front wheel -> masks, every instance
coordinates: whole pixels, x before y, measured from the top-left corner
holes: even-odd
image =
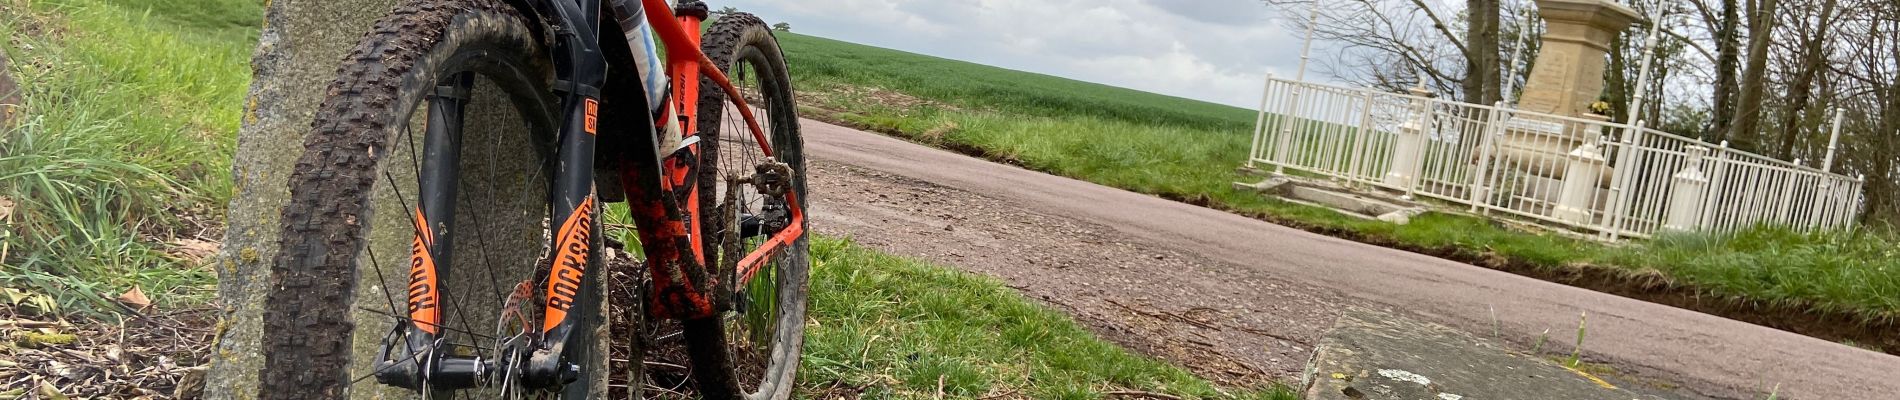
[[[548,189],[552,184],[559,104],[549,87],[555,75],[544,45],[537,40],[531,21],[500,0],[409,0],[379,21],[346,58],[317,112],[289,186],[290,200],[281,213],[283,226],[264,313],[259,399],[344,398],[522,398],[555,394],[564,399],[598,398],[606,389],[607,356],[600,335],[604,314],[597,274],[587,274],[573,303],[584,328],[570,338],[562,358],[582,366],[574,383],[530,391],[518,378],[539,330],[551,223]],[[599,250],[597,217],[593,226],[573,225],[594,231],[590,249]],[[598,254],[590,254],[588,270],[597,270]]]
[[[789,190],[797,195],[801,208],[807,201],[801,137],[788,74],[779,46],[765,22],[749,14],[734,13],[721,17],[704,35],[702,49],[740,92],[767,135],[764,144],[754,137],[724,92],[709,79],[702,79],[699,102],[701,153],[699,221],[709,265],[720,275],[726,305],[715,317],[684,321],[684,332],[701,394],[705,399],[782,399],[790,396],[803,342],[809,271],[808,240],[803,235],[768,260],[750,281],[740,282],[735,272],[739,259],[763,245],[778,226],[782,228],[791,215],[785,196],[762,193],[752,185],[739,183],[773,161],[789,166]],[[771,158],[765,155],[763,148],[771,148]]]

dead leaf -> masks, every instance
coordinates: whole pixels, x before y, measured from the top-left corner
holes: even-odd
[[[202,397],[206,381],[208,367],[202,366],[188,368],[175,387],[172,397],[179,399],[197,399]]]
[[[57,301],[49,296],[29,291],[12,288],[0,288],[0,296],[9,304],[23,307],[44,314],[51,314],[58,311]]]
[[[0,196],[0,221],[7,221],[16,205],[11,198]]]
[[[121,363],[124,359],[124,352],[121,346],[115,344],[106,346],[105,355],[106,358],[116,363]]]
[[[209,241],[193,239],[178,239],[169,243],[171,250],[167,253],[178,258],[184,259],[193,263],[200,263],[214,255],[221,247],[219,243]]]
[[[42,399],[53,400],[68,400],[69,398],[65,395],[59,392],[51,383],[42,381],[38,389],[39,393]]]
[[[146,309],[152,305],[151,301],[142,291],[139,287],[135,286],[117,298],[119,301],[138,310]]]

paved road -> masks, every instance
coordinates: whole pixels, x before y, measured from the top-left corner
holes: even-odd
[[[1579,313],[1589,312],[1585,351],[1593,358],[1642,376],[1683,383],[1693,394],[1726,398],[1758,398],[1779,383],[1783,399],[1900,399],[1900,358],[1701,313],[1564,286],[1461,263],[1323,236],[1218,211],[990,162],[878,135],[813,121],[804,122],[807,152],[821,164],[849,166],[858,178],[921,182],[983,197],[1040,218],[1074,219],[1140,245],[1203,260],[1125,276],[1148,276],[1158,280],[1194,278],[1197,292],[1230,284],[1234,292],[1264,299],[1288,298],[1281,291],[1315,293],[1324,301],[1402,310],[1414,316],[1474,332],[1491,332],[1493,310],[1504,337],[1528,339],[1549,328],[1554,343],[1572,340]],[[919,229],[880,231],[866,217],[883,209],[934,215],[955,210],[922,210],[918,203],[877,206],[819,192],[816,225],[823,231],[833,218],[857,235],[921,233]],[[1276,300],[1239,311],[1262,314],[1254,321],[1272,321]],[[1014,286],[1032,294],[1038,281],[1004,276]],[[920,254],[954,264],[966,254]],[[1036,267],[995,267],[990,261],[993,276]],[[1291,307],[1326,307],[1302,296],[1306,304]],[[1317,332],[1325,328],[1305,326],[1294,331]],[[1022,225],[1024,229],[1047,225],[1047,221]],[[1313,325],[1309,317],[1288,323]],[[1081,271],[1070,276],[1087,277],[1097,274]],[[896,248],[928,250],[915,244]]]

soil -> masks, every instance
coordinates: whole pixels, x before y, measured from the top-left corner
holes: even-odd
[[[76,323],[17,313],[13,309],[0,307],[0,333],[4,333],[5,344],[0,346],[0,397],[13,390],[24,399],[102,398],[191,399],[202,393],[211,339],[217,326],[215,311],[209,308],[151,311],[121,315],[122,319],[112,322],[94,320]]]
[[[1478,333],[1528,350],[1541,334],[1550,337],[1543,351],[1569,353],[1581,314],[1589,315],[1584,360],[1615,371],[1624,381],[1648,383],[1682,398],[1759,398],[1778,387],[1779,398],[1816,399],[1878,398],[1900,391],[1900,357],[1689,310],[1556,283],[1416,253],[1394,250],[1275,225],[1250,217],[1044,174],[830,124],[808,121],[803,125],[807,150],[812,156],[814,227],[822,233],[852,237],[868,247],[929,260],[997,277],[1029,296],[1069,312],[1103,336],[1144,353],[1173,361],[1220,382],[1297,381],[1312,347],[1343,309],[1362,308],[1391,312]],[[1550,277],[1544,279],[1583,282],[1593,276]]]

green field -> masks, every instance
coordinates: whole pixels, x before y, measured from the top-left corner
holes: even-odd
[[[174,248],[175,239],[221,236],[221,213],[231,194],[231,161],[262,4],[253,0],[0,0],[0,31],[18,43],[5,47],[15,74],[27,88],[26,120],[15,128],[0,128],[0,198],[14,202],[0,231],[1,318],[112,318],[108,300],[136,286],[149,295],[161,310],[199,308],[215,297],[215,275]],[[1094,336],[1067,316],[1025,298],[994,280],[864,249],[846,241],[822,238],[815,241],[811,322],[800,392],[810,395],[846,387],[876,398],[933,398],[940,390],[952,399],[1014,393],[1035,398],[1091,399],[1115,390],[1137,390],[1200,398],[1291,399],[1284,387],[1217,388],[1179,368],[1129,352]],[[179,360],[180,365],[197,365],[205,360]]]
[[[1560,276],[1574,270],[1611,271],[1633,282],[1661,281],[1702,296],[1735,300],[1739,304],[1844,315],[1863,323],[1900,322],[1900,258],[1890,234],[1872,232],[1804,234],[1766,227],[1734,235],[1682,235],[1617,247],[1555,235],[1523,232],[1476,217],[1431,213],[1402,226],[1353,218],[1327,210],[1274,200],[1230,187],[1232,182],[1259,180],[1233,172],[1246,158],[1255,115],[1249,110],[791,33],[779,34],[808,116],[826,119],[1017,164],[1037,170],[1222,209],[1312,231],[1508,269]]]

